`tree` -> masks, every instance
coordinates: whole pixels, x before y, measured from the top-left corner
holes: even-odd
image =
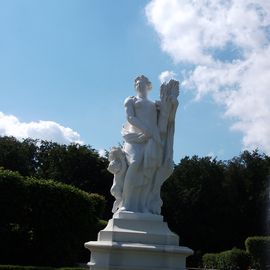
[[[110,188],[112,184],[112,175],[107,172],[107,167],[108,163],[107,159],[99,157],[97,152],[89,146],[76,144],[64,145],[46,141],[41,141],[38,151],[38,164],[36,178],[53,179],[64,183],[73,185],[87,192],[102,194],[107,200],[107,206],[104,214],[107,218],[111,216],[111,210],[113,199],[110,193]]]
[[[98,153],[88,145],[81,145],[77,144],[63,145],[53,142],[28,139],[21,141],[18,140],[13,137],[0,137],[0,166],[13,171],[17,171],[24,176],[31,176],[44,179],[52,179],[64,183],[69,184],[91,193],[97,193],[103,195],[107,200],[104,218],[109,218],[111,215],[111,211],[113,200],[113,198],[110,193],[110,188],[112,184],[112,175],[107,170],[108,162],[106,158],[99,157]]]
[[[244,240],[249,236],[258,235],[262,235],[266,234],[267,217],[266,215],[267,211],[268,191],[268,180],[270,165],[270,158],[264,154],[260,154],[257,150],[252,152],[245,151],[238,157],[236,157],[226,163],[226,172],[224,184],[228,200],[228,206],[231,211],[228,217],[229,219],[234,221],[233,229],[231,227],[231,239],[235,244],[236,246],[243,247]]]
[[[238,156],[228,161],[220,161],[206,157],[185,157],[175,167],[174,173],[165,183],[162,189],[162,195],[164,203],[163,213],[171,229],[180,235],[181,241],[195,250],[197,254],[208,252],[218,252],[236,247],[243,248],[244,240],[249,236],[266,235],[267,207],[269,190],[268,181],[270,170],[270,157],[257,151],[250,152],[245,151]],[[39,141],[28,139],[20,141],[12,137],[0,137],[0,167],[19,172],[24,176],[33,176],[37,178],[50,179],[72,185],[86,191],[103,195],[107,201],[103,218],[107,219],[111,218],[111,211],[113,200],[110,191],[113,176],[107,171],[108,159],[99,157],[98,152],[90,146],[74,144],[66,145],[45,141]]]
[[[13,171],[17,171],[21,174],[25,176],[34,175],[36,170],[37,160],[37,141],[32,139],[26,139],[21,142],[16,139],[17,138],[4,136],[5,137],[0,137],[0,166]]]
[[[173,175],[165,184],[162,190],[162,196],[164,201],[163,212],[172,230],[176,232],[181,238],[182,242],[196,250],[209,251],[219,250],[224,243],[225,239],[219,239],[222,236],[221,231],[225,222],[226,201],[222,184],[224,177],[224,163],[214,160],[208,157],[200,158],[194,155],[192,158],[186,157],[181,160],[180,164],[176,166]]]
[[[1,215],[0,224],[0,237],[1,241],[0,250],[0,264],[6,264],[43,265],[56,266],[73,265],[78,262],[86,261],[89,255],[87,251],[83,248],[83,243],[90,240],[95,240],[101,225],[99,219],[104,203],[104,198],[96,194],[90,194],[71,186],[57,182],[25,177],[10,171],[0,169],[0,211]],[[99,208],[99,212],[95,211]]]
[[[239,156],[227,161],[220,161],[206,157],[200,158],[196,156],[191,157],[186,157],[176,166],[173,174],[165,183],[162,189],[162,195],[164,203],[163,212],[172,230],[178,234],[184,244],[194,249],[197,254],[202,254],[208,252],[214,253],[230,249],[234,247],[243,248],[244,242],[248,236],[257,235],[266,235],[267,214],[266,214],[269,190],[268,185],[268,179],[270,164],[270,158],[267,156],[256,151],[251,152],[245,151]]]

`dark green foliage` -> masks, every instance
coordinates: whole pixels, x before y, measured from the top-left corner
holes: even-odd
[[[208,253],[203,256],[203,266],[206,268],[212,269],[227,270],[247,270],[251,263],[250,255],[246,252],[246,251],[234,248],[234,249],[226,251],[216,254],[212,254]]]
[[[219,252],[230,249],[233,247],[244,248],[243,244],[246,238],[251,235],[267,235],[267,207],[269,190],[270,158],[257,151],[250,152],[244,151],[241,155],[228,161],[220,161],[206,157],[187,157],[181,160],[179,164],[175,166],[175,171],[162,188],[162,196],[164,203],[163,214],[171,229],[179,235],[182,243],[195,250],[195,255],[188,258],[190,267],[199,265],[203,253],[210,252]],[[20,172],[21,175],[38,178],[51,179],[75,186],[88,192],[101,194],[106,198],[105,215],[100,215],[104,206],[103,201],[97,201],[92,197],[94,215],[106,220],[110,218],[113,199],[109,192],[112,182],[112,175],[107,172],[108,159],[99,157],[96,151],[89,146],[73,144],[69,145],[61,145],[53,142],[39,141],[28,139],[21,142],[11,137],[0,137],[0,167]],[[16,242],[18,246],[28,237],[31,230],[18,228],[18,219],[27,220],[28,216],[24,214],[26,210],[16,207],[25,202],[18,194],[26,187],[14,185],[13,198],[17,199],[9,202],[9,206],[16,213],[17,221],[9,224],[9,228],[17,238],[22,240]],[[0,219],[0,232],[7,229],[2,224]],[[11,218],[7,212],[2,215]],[[4,209],[0,204],[1,213]]]
[[[40,146],[39,146],[37,158],[38,161],[37,176],[46,179],[52,179],[69,184],[71,184],[83,190],[101,194],[105,193],[104,187],[111,184],[111,177],[107,178],[105,177],[111,175],[106,171],[107,165],[107,160],[99,157],[96,151],[90,147],[85,145],[72,144],[68,145],[62,145],[55,143],[44,141],[42,141]],[[107,185],[106,181],[110,182]]]
[[[259,234],[263,235],[267,233],[266,226],[267,217],[266,212],[269,191],[268,184],[268,179],[270,171],[270,158],[264,154],[260,154],[258,151],[250,152],[245,151],[238,157],[226,162],[219,161],[206,157],[200,158],[196,156],[191,158],[187,157],[181,160],[179,164],[175,166],[175,170],[173,174],[165,183],[162,189],[162,196],[164,204],[163,209],[163,213],[171,229],[179,235],[182,243],[194,249],[195,255],[188,258],[189,266],[198,266],[200,259],[199,254],[203,254],[207,252],[219,252],[230,249],[235,246],[239,248],[244,248],[243,243],[248,236]]]
[[[0,137],[0,167],[3,167],[8,170],[17,171],[22,175],[44,179],[50,179],[72,185],[88,192],[102,194],[107,200],[104,211],[99,210],[104,213],[103,219],[104,218],[108,219],[111,215],[111,211],[113,199],[110,193],[110,188],[112,184],[112,175],[107,170],[108,162],[106,158],[101,158],[95,150],[89,146],[76,144],[64,145],[52,142],[27,139],[21,142],[12,137]]]
[[[250,237],[246,239],[245,243],[247,251],[251,254],[253,263],[253,266],[258,270],[263,270],[270,269],[270,236],[253,236],[255,237]]]
[[[218,258],[219,254],[213,253],[207,253],[203,255],[202,259],[203,267],[209,269],[217,269],[218,265]]]
[[[50,267],[32,266],[26,266],[8,265],[0,265],[0,270],[84,270],[87,268],[75,267],[66,267],[56,268]]]
[[[105,201],[104,197],[98,194],[92,193],[91,194],[91,198],[94,214],[96,216],[100,218],[102,218],[104,212],[105,206]],[[103,222],[102,220],[101,223]]]
[[[28,176],[35,174],[37,166],[37,158],[36,160],[37,152],[37,144],[36,146],[37,140],[27,139],[21,142],[16,139],[17,138],[11,137],[0,137],[0,166],[13,171],[18,171],[21,175]]]
[[[99,220],[97,226],[98,226],[97,229],[98,233],[101,229],[102,230],[107,226],[108,222],[104,220]]]
[[[68,265],[72,265],[77,262],[87,260],[89,255],[87,251],[83,248],[83,243],[91,239],[95,239],[100,225],[95,207],[98,206],[101,210],[104,203],[103,198],[97,195],[92,195],[71,186],[57,182],[41,180],[23,177],[16,173],[0,169],[0,211],[1,215],[0,224],[0,237],[1,241],[0,250],[0,263],[9,264],[61,266]]]
[[[54,270],[56,269],[52,267],[48,267],[34,266],[28,266],[12,265],[0,265],[0,270]]]
[[[270,174],[270,158],[267,156],[256,151],[252,152],[245,151],[238,157],[236,157],[227,162],[224,186],[228,202],[229,215],[227,217],[231,225],[228,229],[231,236],[227,235],[230,242],[234,243],[234,246],[244,248],[243,244],[246,238],[252,235],[263,235],[267,234],[267,209],[269,194],[269,189],[268,185]]]
[[[178,234],[185,245],[191,246],[195,250],[209,251],[222,250],[225,242],[226,246],[226,240],[223,236],[223,224],[226,223],[226,213],[227,209],[223,207],[226,205],[224,194],[223,184],[224,178],[224,167],[223,163],[207,157],[201,159],[195,156],[191,158],[187,157],[181,160],[180,164],[176,166],[175,170],[172,176],[164,185],[162,189],[162,195],[164,203],[163,209],[163,213],[166,218],[171,229]]]
[[[246,251],[238,249],[234,249],[222,252],[219,254],[218,255],[218,269],[223,270],[232,270],[236,269],[241,270],[247,270],[251,264],[251,261],[250,256]]]

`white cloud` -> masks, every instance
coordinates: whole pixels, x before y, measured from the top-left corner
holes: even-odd
[[[167,82],[171,79],[175,79],[176,75],[173,71],[169,71],[168,70],[161,72],[161,74],[159,75],[159,79],[161,83],[166,82]]]
[[[35,139],[39,139],[52,141],[60,143],[68,144],[73,142],[78,143],[83,143],[81,139],[79,134],[71,129],[72,128],[65,127],[55,122],[51,121],[26,122],[22,122],[16,117],[12,115],[7,115],[1,112],[0,113],[0,136],[13,136],[19,139],[27,138],[29,137]]]
[[[106,149],[99,149],[98,152],[99,156],[102,157],[106,157],[107,152]]]
[[[169,54],[176,63],[187,63],[194,67],[185,69],[186,79],[181,85],[196,91],[196,99],[200,100],[205,94],[210,94],[216,102],[225,107],[225,115],[236,120],[231,129],[243,132],[243,148],[248,149],[259,148],[270,155],[270,19],[270,1],[259,0],[153,0],[146,6],[146,14],[149,21],[159,35],[162,49]]]
[[[212,160],[217,156],[213,153],[215,152],[209,152],[206,156],[211,158]]]

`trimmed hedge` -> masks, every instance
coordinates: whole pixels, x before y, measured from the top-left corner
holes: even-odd
[[[232,270],[236,269],[241,270],[247,270],[251,263],[250,256],[246,251],[234,248],[234,249],[226,251],[216,254],[211,253],[203,255],[203,263],[204,267],[208,268],[224,270]]]
[[[250,255],[245,251],[244,250],[236,249],[237,248],[227,251],[221,252],[218,257],[218,268],[221,270],[229,270],[236,269],[243,270],[247,270],[251,263]]]
[[[252,258],[253,268],[254,266],[257,270],[261,270],[270,269],[270,236],[253,236],[255,237],[251,237],[247,238],[245,242],[246,250],[251,254]]]
[[[88,268],[76,267],[66,267],[56,268],[50,267],[32,266],[28,266],[10,265],[0,265],[0,270],[84,270]]]
[[[220,254],[212,253],[207,253],[205,254],[204,254],[202,259],[203,263],[203,266],[208,269],[216,269],[218,266],[218,255]]]
[[[78,262],[89,260],[89,253],[83,246],[84,242],[96,239],[97,233],[101,226],[99,219],[100,212],[104,207],[104,198],[98,195],[92,195],[71,186],[57,182],[23,177],[17,173],[0,169],[0,240],[0,264],[7,264],[31,265],[54,266],[71,266]]]

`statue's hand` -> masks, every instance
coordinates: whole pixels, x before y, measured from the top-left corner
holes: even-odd
[[[160,134],[158,128],[157,128],[152,130],[148,129],[144,130],[144,131],[141,136],[142,139],[147,140],[151,138],[153,138],[159,145],[161,142]]]
[[[146,142],[149,138],[148,136],[143,133],[140,133],[138,137],[139,142],[144,143],[142,142]]]
[[[153,136],[153,132],[149,129],[145,129],[143,132],[143,135],[148,139],[152,137]]]

